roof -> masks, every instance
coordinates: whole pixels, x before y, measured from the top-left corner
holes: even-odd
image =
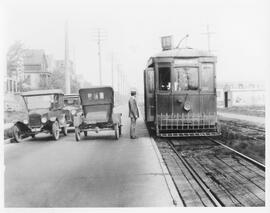
[[[47,63],[47,59],[45,55],[45,51],[41,49],[28,49],[24,50],[23,58],[24,60],[24,65],[35,64],[42,64],[45,60],[45,63]]]
[[[154,57],[215,57],[209,53],[209,52],[196,49],[190,48],[178,48],[176,49],[175,49],[163,51],[153,56]]]
[[[55,94],[64,94],[62,90],[60,89],[53,89],[49,90],[35,90],[21,93],[22,96],[36,96],[40,95]]]

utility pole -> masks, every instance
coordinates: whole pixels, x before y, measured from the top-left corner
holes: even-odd
[[[112,52],[111,57],[111,73],[112,77],[111,75],[112,81],[112,87],[114,90],[114,66],[113,68],[114,64],[114,55]]]
[[[70,94],[70,78],[69,61],[69,49],[68,32],[68,23],[66,20],[65,27],[65,90],[66,94]]]
[[[214,32],[210,32],[209,27],[209,25],[207,25],[207,29],[206,33],[202,33],[203,35],[207,35],[208,45],[208,52],[211,53],[210,42],[210,38],[212,34],[216,34]]]
[[[104,31],[100,31],[102,30],[99,28],[94,32],[94,40],[97,41],[98,47],[98,56],[99,72],[99,83],[101,87],[102,84],[102,68],[101,53],[101,42],[104,41],[106,36]]]

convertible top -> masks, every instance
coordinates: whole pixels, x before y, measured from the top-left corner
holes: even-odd
[[[55,94],[59,94],[64,95],[63,91],[60,89],[53,89],[51,90],[35,90],[21,93],[22,96],[33,96],[46,95]]]
[[[107,104],[113,104],[114,102],[114,93],[113,88],[109,86],[104,86],[106,87],[98,87],[84,88],[79,90],[79,93],[81,100],[82,105],[88,105]]]

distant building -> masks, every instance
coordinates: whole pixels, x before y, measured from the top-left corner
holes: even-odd
[[[51,75],[52,70],[48,70],[48,62],[47,57],[45,54],[44,50],[36,49],[28,49],[24,50],[23,58],[24,64],[24,84],[31,89],[39,89],[47,86],[48,85],[48,81]]]
[[[12,77],[4,77],[4,82],[5,88],[4,90],[5,94],[13,94],[19,92],[18,89],[18,84],[16,78]]]
[[[217,105],[220,107],[242,106],[260,105],[264,105],[265,103],[265,87],[263,83],[261,82],[223,82],[221,83],[217,83]]]

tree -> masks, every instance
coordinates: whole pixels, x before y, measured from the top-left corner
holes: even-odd
[[[65,75],[63,71],[58,69],[55,69],[52,73],[49,79],[48,83],[48,87],[51,89],[63,89],[61,90],[65,91]]]
[[[42,88],[45,89],[49,88],[52,89],[63,89],[61,90],[65,91],[65,75],[64,71],[59,69],[55,69],[50,78],[49,79],[48,83],[48,87]],[[77,78],[77,76],[73,76],[75,77],[71,79],[71,93],[77,93],[80,88],[80,84]]]
[[[17,66],[21,66],[22,71],[23,69],[23,64],[22,60],[23,54],[23,43],[20,41],[16,41],[9,49],[7,53],[7,74],[10,78],[11,77],[14,75],[14,71],[16,72],[21,68]],[[18,78],[18,73],[16,73],[16,74]]]

